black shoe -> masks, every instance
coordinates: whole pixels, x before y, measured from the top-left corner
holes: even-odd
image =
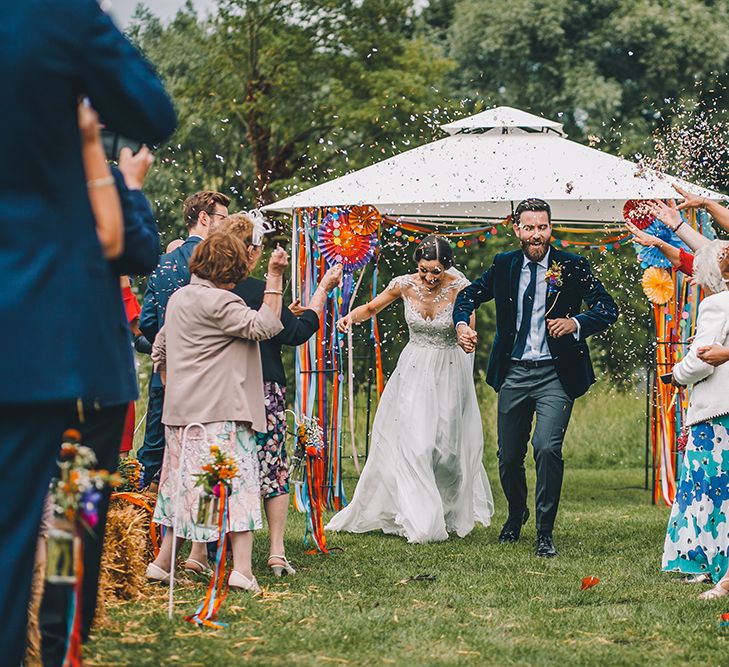
[[[541,533],[537,535],[536,554],[538,557],[549,558],[557,556],[557,551],[554,545],[551,535]]]
[[[514,522],[508,519],[502,528],[501,532],[498,539],[500,543],[514,543],[518,541],[520,537],[521,526],[526,523],[530,515],[529,509],[525,508],[522,516],[521,523]]]

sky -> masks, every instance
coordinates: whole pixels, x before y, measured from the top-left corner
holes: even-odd
[[[111,4],[111,13],[118,25],[122,28],[126,28],[134,12],[139,0],[111,0],[111,2],[105,4]],[[173,17],[177,10],[185,4],[185,0],[147,0],[142,3],[151,9],[152,13],[156,15],[165,21]],[[198,10],[204,12],[214,6],[214,0],[193,0],[193,3]]]

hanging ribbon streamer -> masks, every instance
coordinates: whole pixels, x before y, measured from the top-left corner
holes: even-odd
[[[77,524],[75,530],[74,549],[75,553],[76,577],[69,605],[67,641],[62,667],[82,667],[82,650],[81,627],[83,568],[83,540]]]
[[[229,501],[229,494],[225,484],[219,484],[220,500],[217,522],[218,528],[218,537],[214,568],[204,600],[193,615],[184,617],[186,621],[215,629],[225,628],[227,624],[216,621],[218,612],[228,593],[227,577],[225,577],[227,540],[226,535],[228,523]]]

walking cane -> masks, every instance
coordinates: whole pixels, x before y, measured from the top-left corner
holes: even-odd
[[[204,425],[200,423],[194,422],[184,427],[182,438],[178,474],[177,487],[175,497],[175,502],[173,506],[174,513],[171,530],[172,530],[172,545],[169,590],[168,613],[168,618],[172,620],[173,612],[174,577],[176,554],[176,531],[179,514],[182,489],[182,478],[184,466],[187,440],[189,430],[193,427],[199,427],[202,431],[205,442],[208,440],[207,431]]]

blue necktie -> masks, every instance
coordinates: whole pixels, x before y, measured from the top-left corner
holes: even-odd
[[[527,262],[531,273],[530,280],[526,289],[523,295],[522,306],[522,316],[520,326],[515,341],[511,356],[515,359],[520,359],[523,355],[527,338],[530,328],[536,289],[537,263],[533,262]]]

